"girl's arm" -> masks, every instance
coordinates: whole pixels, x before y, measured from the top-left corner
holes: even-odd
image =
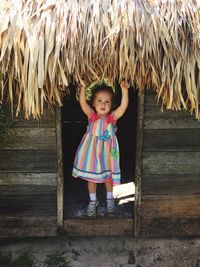
[[[80,105],[83,112],[88,116],[91,114],[92,110],[89,104],[87,103],[86,98],[86,87],[82,85],[80,92],[79,99]]]
[[[129,98],[128,92],[129,86],[129,84],[127,82],[123,81],[120,83],[122,94],[121,103],[119,107],[113,112],[113,115],[116,120],[120,118],[125,112],[128,106]]]

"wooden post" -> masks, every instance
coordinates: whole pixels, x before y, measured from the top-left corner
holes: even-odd
[[[64,231],[64,216],[63,212],[64,208],[64,182],[63,167],[62,148],[62,126],[61,115],[61,111],[60,107],[56,107],[56,136],[57,160],[57,232],[59,233],[63,233]]]
[[[136,157],[135,178],[135,195],[134,216],[134,234],[135,238],[140,236],[140,231],[141,211],[141,185],[142,165],[142,159],[143,139],[143,135],[144,115],[144,92],[143,90],[138,97],[138,107],[137,128],[136,149]]]

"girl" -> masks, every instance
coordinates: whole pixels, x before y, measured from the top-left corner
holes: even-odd
[[[107,191],[107,212],[114,212],[115,206],[113,195],[113,185],[121,184],[120,183],[119,148],[117,139],[115,134],[116,130],[116,121],[123,115],[127,108],[128,104],[128,84],[124,81],[120,83],[122,94],[121,103],[119,107],[114,110],[115,104],[115,95],[111,86],[104,83],[94,86],[89,104],[86,98],[86,90],[84,86],[81,88],[79,101],[83,112],[87,115],[89,123],[87,130],[81,141],[76,153],[72,174],[74,177],[78,177],[88,181],[88,188],[90,200],[87,210],[87,216],[96,216],[96,209],[98,205],[98,201],[96,197],[96,193],[97,183],[104,183]]]

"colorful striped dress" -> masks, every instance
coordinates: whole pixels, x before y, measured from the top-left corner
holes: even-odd
[[[101,118],[94,112],[92,112],[89,118],[89,124],[86,132],[81,141],[77,150],[74,162],[72,174],[74,177],[78,177],[83,179],[89,181],[96,183],[103,183],[109,181],[113,183],[113,185],[120,184],[121,172],[120,174],[119,155],[119,147],[116,135],[115,136],[116,126],[116,122],[114,119],[112,114],[108,114],[105,118]]]

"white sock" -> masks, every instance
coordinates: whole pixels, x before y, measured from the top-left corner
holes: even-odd
[[[92,193],[94,194],[89,194],[90,200],[91,201],[96,201],[96,193]]]
[[[112,199],[113,199],[113,192],[107,192],[107,200]]]

